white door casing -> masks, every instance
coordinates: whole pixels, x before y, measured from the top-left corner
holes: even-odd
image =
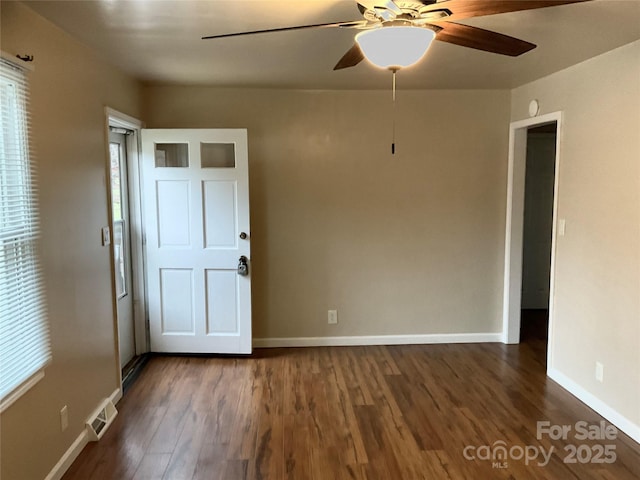
[[[149,351],[147,327],[146,300],[146,289],[144,272],[143,245],[142,231],[143,231],[140,175],[141,171],[140,132],[143,124],[139,120],[109,107],[105,107],[105,122],[107,139],[110,127],[127,130],[133,132],[125,138],[127,169],[125,173],[127,177],[129,199],[128,206],[129,226],[128,231],[129,237],[131,272],[129,293],[133,301],[133,315],[135,346],[135,354],[139,355]],[[124,355],[120,352],[116,373],[120,379],[120,392],[115,398],[116,402],[121,396],[122,386],[122,359]],[[118,345],[118,350],[121,350],[120,333],[121,328],[117,321],[114,327],[117,331]],[[117,306],[117,289],[112,291],[114,296],[114,306]],[[110,161],[109,147],[106,153]]]
[[[551,258],[549,288],[549,326],[547,356],[547,369],[551,368],[553,364],[551,356],[554,330],[555,280],[555,257],[558,227],[558,217],[560,161],[562,146],[562,112],[555,112],[523,120],[512,122],[510,126],[507,186],[507,206],[506,211],[503,316],[503,342],[508,344],[519,343],[520,333],[520,321],[522,273],[524,194],[526,163],[527,130],[531,127],[556,122],[555,174],[553,192],[553,205],[551,247]]]
[[[145,217],[148,304],[151,350],[155,352],[206,353],[251,353],[251,285],[247,133],[245,129],[142,129],[143,192]],[[249,263],[249,276],[238,275],[238,263],[242,255]]]

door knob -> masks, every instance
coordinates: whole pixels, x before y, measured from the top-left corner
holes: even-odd
[[[247,234],[245,232],[241,232],[239,235],[240,239],[244,239],[243,240],[247,238]]]

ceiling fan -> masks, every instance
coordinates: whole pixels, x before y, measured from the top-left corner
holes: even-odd
[[[491,31],[454,22],[473,17],[512,12],[583,2],[588,0],[411,0],[407,1],[391,0],[357,0],[357,6],[364,19],[360,20],[294,26],[253,31],[204,36],[202,39],[215,39],[273,32],[323,28],[348,28],[362,31],[355,36],[355,43],[337,63],[334,70],[352,67],[360,63],[365,57],[378,66],[395,70],[415,63],[424,55],[432,40],[436,40],[484,51],[515,57],[534,49],[536,45],[526,41]]]

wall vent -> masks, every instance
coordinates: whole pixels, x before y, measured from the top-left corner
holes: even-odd
[[[86,427],[90,441],[98,441],[104,434],[113,421],[117,413],[115,406],[111,400],[105,399],[100,406],[89,419],[86,423]]]

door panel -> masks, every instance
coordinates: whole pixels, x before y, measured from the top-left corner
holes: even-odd
[[[206,248],[237,248],[238,230],[236,223],[237,216],[237,205],[236,182],[226,181],[207,181],[203,183],[203,202],[205,229],[205,244]]]
[[[238,282],[238,276],[235,271],[207,269],[206,274],[207,300],[207,335],[223,334],[234,334],[238,332],[237,316],[239,295]]]
[[[249,232],[248,165],[246,130],[154,130],[142,130],[147,273],[151,350],[158,352],[206,353],[251,353],[251,275],[241,276],[237,271],[240,256],[250,259],[249,236],[240,237],[240,232]]]
[[[195,334],[193,311],[194,290],[193,287],[193,270],[189,269],[183,269],[161,268],[159,272],[160,274],[160,310],[161,334]]]
[[[156,202],[157,208],[156,212],[158,220],[158,247],[187,247],[191,245],[190,232],[190,182],[187,180],[163,180],[156,183]]]

